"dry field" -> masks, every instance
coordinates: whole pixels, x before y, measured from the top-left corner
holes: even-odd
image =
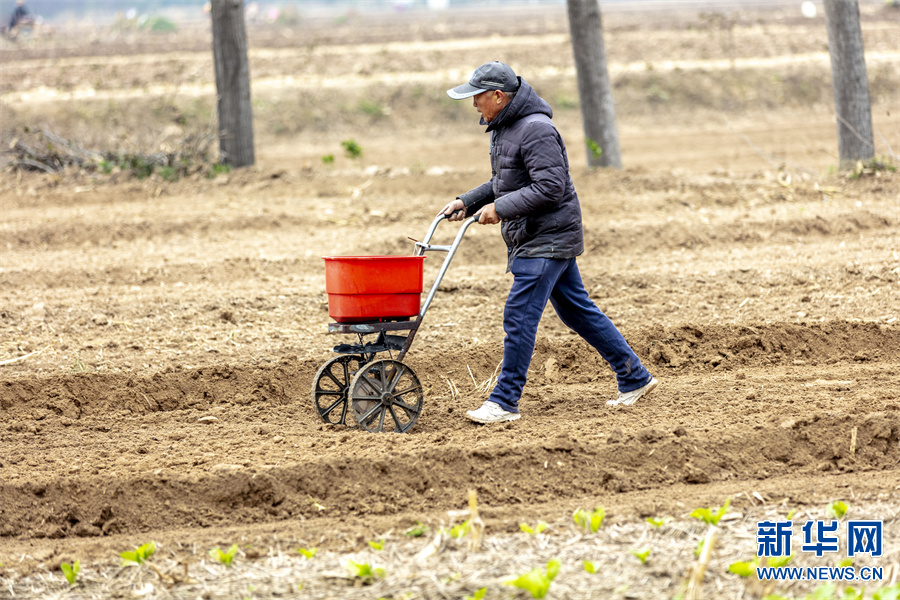
[[[303,21],[289,29],[258,25],[249,27],[257,165],[211,178],[199,172],[178,181],[71,167],[53,174],[4,165],[0,189],[0,598],[462,598],[485,586],[488,598],[509,598],[516,590],[502,582],[558,557],[563,565],[548,598],[671,598],[682,591],[706,525],[688,516],[693,509],[731,504],[706,571],[702,598],[757,598],[769,590],[800,599],[822,581],[754,585],[728,572],[728,564],[755,556],[756,522],[768,518],[823,519],[829,502],[846,501],[850,517],[885,521],[884,557],[856,562],[884,567],[884,585],[897,583],[900,551],[900,177],[889,169],[837,174],[837,145],[824,20],[801,18],[798,10],[606,12],[604,24],[625,167],[622,171],[587,171],[564,7],[548,9]],[[329,334],[322,255],[410,253],[443,203],[489,178],[487,142],[470,104],[450,101],[442,92],[491,58],[507,61],[554,106],[585,215],[587,250],[578,263],[590,291],[662,384],[655,394],[626,411],[605,407],[616,386],[607,365],[547,309],[518,421],[488,428],[465,421],[463,411],[480,404],[501,356],[503,300],[511,282],[497,228],[470,228],[406,359],[426,388],[423,415],[409,434],[372,434],[319,421],[309,394],[315,372],[347,337]],[[0,45],[0,122],[5,150],[14,139],[40,140],[43,129],[88,149],[157,152],[210,132],[215,98],[209,31],[201,28],[170,35],[59,29],[54,37]],[[863,4],[863,28],[879,157],[900,149],[900,15],[879,3]],[[486,529],[480,552],[453,538],[432,558],[416,558],[440,529],[466,520],[468,490],[475,490]],[[150,541],[158,543],[150,568],[120,568],[119,553]],[[603,505],[607,518],[596,535],[577,532],[571,513]],[[386,577],[363,587],[344,566],[348,559],[384,567]],[[69,590],[58,565],[76,560],[82,564],[81,585]],[[208,551],[240,547],[231,569],[212,561]],[[833,564],[838,560],[799,554],[796,565]],[[351,139],[363,149],[360,158],[346,157],[340,143]],[[519,523],[551,525],[538,537],[522,533]],[[424,279],[429,286],[441,259],[430,254]],[[629,553],[644,546],[653,550],[645,565]],[[647,517],[672,518],[658,530],[645,523]],[[307,561],[296,550],[314,546],[320,554]],[[448,240],[456,226],[444,223],[436,236]],[[408,535],[417,522],[429,530],[421,538]],[[599,564],[597,575],[582,569],[583,559]]]

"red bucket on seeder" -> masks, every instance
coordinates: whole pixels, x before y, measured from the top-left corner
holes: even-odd
[[[419,314],[423,286],[423,266],[424,256],[324,256],[329,315],[337,322],[361,322],[408,318]]]

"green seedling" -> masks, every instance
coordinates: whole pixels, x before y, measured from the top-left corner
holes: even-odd
[[[703,521],[710,525],[715,526],[727,512],[730,505],[730,499],[727,499],[725,503],[720,507],[716,509],[708,508],[698,508],[691,512],[689,516]]]
[[[76,585],[78,575],[80,571],[80,561],[77,560],[72,563],[62,563],[60,567],[66,579],[71,586]]]
[[[471,595],[466,595],[463,600],[483,600],[485,596],[487,591],[487,587],[482,587],[476,591]]]
[[[362,148],[354,139],[350,139],[339,142],[344,150],[347,157],[352,159],[356,159],[362,156]]]
[[[833,600],[835,589],[835,585],[831,583],[827,583],[819,586],[811,593],[805,596],[804,600]]]
[[[646,564],[647,561],[651,553],[651,548],[645,548],[640,550],[632,550],[631,553],[634,556],[639,559],[642,564]]]
[[[317,548],[297,548],[298,552],[306,559],[311,559],[316,556],[317,552]]]
[[[785,566],[791,562],[791,560],[797,555],[793,553],[789,556],[773,557],[768,558],[768,565],[776,568]]]
[[[321,159],[324,164],[333,164],[335,159],[334,155],[332,154],[322,155]]]
[[[385,541],[386,540],[382,539],[378,541],[368,541],[369,546],[374,550],[379,551],[383,550],[385,545]]]
[[[786,515],[786,520],[791,521],[792,521],[797,512],[797,509],[793,509]]]
[[[550,585],[554,578],[558,575],[561,563],[557,560],[550,560],[547,564],[547,569],[543,573],[540,569],[536,568],[529,572],[514,579],[503,582],[508,585],[522,589],[530,593],[533,598],[544,598],[549,590]]]
[[[583,565],[584,569],[587,573],[594,574],[598,572],[600,567],[599,563],[595,563],[590,561],[584,560]]]
[[[873,600],[900,600],[900,583],[882,588],[874,592],[873,596]]]
[[[209,554],[213,559],[226,566],[231,566],[234,558],[238,550],[238,544],[233,544],[226,552],[217,547],[210,550]]]
[[[729,572],[733,573],[742,577],[750,577],[754,576],[756,572],[756,568],[760,566],[760,559],[757,557],[750,561],[741,561],[733,563],[728,568]],[[788,556],[776,557],[771,557],[767,559],[767,564],[772,567],[783,567],[790,563],[797,554],[792,554]]]
[[[207,176],[209,179],[213,179],[222,174],[228,174],[231,170],[231,166],[227,164],[213,163],[210,167]]]
[[[573,519],[576,525],[589,532],[596,533],[601,526],[605,516],[605,508],[599,507],[589,513],[582,509],[577,509],[573,514]]]
[[[756,571],[756,567],[760,564],[756,558],[751,561],[741,561],[730,564],[728,568],[728,571],[741,577],[748,578],[754,576]]]
[[[457,539],[464,537],[468,534],[470,530],[471,524],[469,520],[455,526],[450,529],[449,534],[452,538]]]
[[[541,533],[547,529],[548,525],[544,521],[540,522],[533,528],[525,523],[520,523],[520,530],[530,535],[536,535]]]
[[[839,567],[848,567],[853,565],[853,559],[848,557],[841,560],[838,564]]]
[[[120,556],[123,560],[123,566],[141,565],[154,554],[156,549],[155,542],[151,542],[141,545],[133,551],[126,551],[120,554]]]
[[[418,521],[416,521],[413,526],[408,529],[403,534],[410,537],[421,537],[425,535],[428,531],[428,527]]]
[[[700,539],[693,552],[696,557],[699,557],[702,552],[705,542],[705,538],[701,538],[703,539]]]
[[[671,520],[670,518],[657,518],[651,517],[646,519],[649,524],[656,528],[660,528]]]
[[[863,600],[865,591],[864,587],[858,590],[852,587],[847,587],[844,591],[839,600]]]
[[[367,563],[360,563],[350,560],[346,566],[353,576],[359,579],[365,584],[369,584],[375,581],[375,580],[384,578],[386,573],[384,569],[379,567],[374,567]]]
[[[826,508],[826,512],[833,518],[840,519],[847,513],[848,507],[846,503],[841,501],[837,501],[829,504]]]

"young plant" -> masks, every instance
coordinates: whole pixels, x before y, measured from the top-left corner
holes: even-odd
[[[757,556],[750,561],[741,561],[733,563],[728,568],[729,572],[733,573],[741,577],[750,577],[754,576],[756,572],[756,568],[760,566],[760,560]],[[777,568],[786,566],[797,554],[792,554],[788,556],[776,557],[771,557],[766,560],[769,566]]]
[[[758,558],[755,558],[750,561],[743,561],[735,562],[729,565],[728,570],[730,572],[744,578],[751,578],[756,572],[756,568],[759,564]]]
[[[123,566],[138,566],[142,564],[154,554],[156,549],[155,542],[150,542],[142,545],[132,551],[126,551],[121,553],[120,556],[123,560]]]
[[[344,150],[347,157],[352,159],[356,159],[362,156],[362,148],[356,141],[352,139],[348,139],[341,142],[340,143]]]
[[[463,600],[483,600],[485,596],[487,591],[487,587],[482,587],[477,590],[471,595],[466,595]]]
[[[533,528],[525,523],[520,523],[520,530],[530,535],[536,535],[541,533],[546,530],[548,526],[546,522],[541,521]]]
[[[797,554],[793,553],[791,555],[778,557],[770,557],[768,560],[768,565],[772,567],[783,567],[790,563],[791,561]]]
[[[298,552],[306,559],[312,559],[317,553],[317,548],[297,548]]]
[[[689,516],[699,519],[710,525],[715,526],[727,512],[730,505],[730,499],[727,499],[725,503],[720,507],[716,509],[708,508],[698,508],[691,512]]]
[[[80,561],[76,560],[72,563],[62,563],[60,567],[66,579],[71,586],[75,586],[76,584],[78,575],[80,571]]]
[[[451,528],[449,532],[450,536],[455,539],[459,539],[465,537],[469,532],[471,528],[471,524],[469,520],[464,522]]]
[[[227,164],[213,163],[210,167],[207,176],[209,179],[213,179],[222,174],[228,174],[231,170],[231,166]]]
[[[595,563],[590,561],[584,560],[583,565],[584,569],[587,573],[594,574],[598,572],[600,567],[599,563]]]
[[[364,584],[369,584],[374,582],[375,580],[384,578],[386,573],[384,569],[379,567],[374,567],[368,563],[358,563],[352,560],[349,560],[347,566],[348,569],[354,577],[358,578]]]
[[[558,575],[561,563],[557,560],[550,560],[547,564],[547,569],[543,572],[538,568],[516,578],[504,582],[505,584],[522,589],[530,593],[532,597],[537,599],[545,597],[554,578]]]
[[[210,550],[209,553],[210,557],[222,564],[230,567],[238,550],[238,544],[233,544],[226,552],[217,547]]]
[[[631,553],[634,556],[639,559],[642,564],[645,564],[649,557],[651,553],[651,548],[645,548],[640,550],[632,550]]]
[[[852,587],[846,587],[844,591],[839,600],[863,600],[865,592],[865,588],[861,588],[858,590]]]
[[[847,513],[848,507],[846,503],[841,501],[837,501],[829,504],[826,508],[828,515],[836,519],[840,519]]]
[[[425,535],[428,531],[428,527],[418,521],[416,521],[413,526],[408,529],[403,534],[410,537],[421,537]]]
[[[649,524],[656,528],[660,528],[671,520],[670,518],[658,518],[650,517],[646,519]]]
[[[380,551],[384,549],[385,543],[385,541],[386,540],[382,539],[378,541],[368,541],[369,546],[373,549],[377,551]]]
[[[576,525],[589,532],[596,533],[602,524],[605,516],[605,508],[599,507],[589,513],[582,509],[577,509],[573,514],[573,519]]]
[[[896,584],[890,586],[881,588],[873,593],[873,600],[900,600],[900,584]]]
[[[804,600],[832,600],[836,589],[834,583],[825,583],[815,588],[813,592],[807,595]]]

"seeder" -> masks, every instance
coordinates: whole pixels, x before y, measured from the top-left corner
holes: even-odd
[[[465,219],[451,245],[431,245],[431,240],[437,227],[448,216],[440,215],[432,223],[423,241],[415,243],[414,255],[408,256],[328,256],[325,260],[329,315],[336,322],[328,324],[328,333],[352,334],[358,337],[357,343],[334,346],[335,356],[323,364],[315,375],[312,387],[313,404],[320,418],[326,423],[360,427],[370,432],[409,432],[421,414],[424,400],[422,385],[412,368],[404,362],[426,313],[468,227],[478,219],[478,215]],[[425,300],[421,302],[425,251],[446,252],[446,256]]]

